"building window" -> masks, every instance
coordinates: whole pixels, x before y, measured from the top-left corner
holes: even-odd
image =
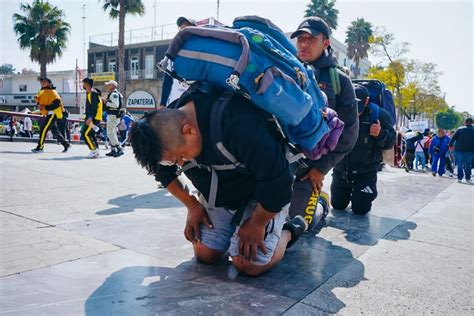
[[[130,60],[130,69],[131,79],[138,79],[139,77],[139,63],[138,56],[132,56]]]
[[[103,72],[103,61],[101,60],[97,60],[96,62],[95,69],[96,67],[95,72],[99,73],[102,72]]]
[[[111,72],[116,72],[116,63],[115,59],[110,59],[109,62],[108,67],[108,71]]]
[[[19,91],[22,92],[26,92],[27,90],[27,85],[25,84],[21,84],[23,85],[19,85]]]
[[[348,59],[344,58],[344,66],[347,66],[347,60]]]
[[[154,78],[153,77],[154,65],[154,56],[152,55],[146,55],[145,60],[145,78],[150,79]]]

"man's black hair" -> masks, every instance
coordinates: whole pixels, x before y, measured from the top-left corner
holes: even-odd
[[[182,123],[185,119],[185,114],[181,111],[174,109],[164,109],[151,111],[146,114],[139,120],[132,124],[130,131],[131,143],[135,157],[138,163],[147,170],[149,174],[156,177],[160,167],[159,163],[163,160],[163,154],[168,150],[174,148],[182,143],[180,131]]]
[[[465,120],[465,124],[472,125],[473,121],[473,119],[471,118],[466,118]]]
[[[94,83],[93,79],[88,77],[86,77],[82,80],[83,83],[87,83],[91,86],[89,87],[93,87]]]

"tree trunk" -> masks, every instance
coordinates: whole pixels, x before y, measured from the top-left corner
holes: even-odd
[[[356,64],[355,78],[358,79],[359,79],[360,71],[359,66],[359,62],[360,62],[358,58],[355,60]]]
[[[41,61],[40,62],[40,77],[43,78],[47,76],[46,66],[46,62],[43,60]]]
[[[119,88],[125,100],[126,98],[126,91],[125,64],[125,51],[124,47],[125,17],[125,0],[120,0],[119,17],[119,27],[118,50],[118,60],[119,82]]]

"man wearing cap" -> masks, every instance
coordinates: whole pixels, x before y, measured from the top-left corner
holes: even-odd
[[[377,173],[383,160],[382,151],[394,147],[396,133],[390,122],[389,114],[382,108],[375,104],[370,102],[369,93],[367,89],[362,85],[354,84],[357,101],[357,106],[359,118],[359,130],[357,142],[353,150],[347,155],[334,167],[333,178],[331,186],[331,203],[335,210],[344,210],[351,201],[353,213],[362,215],[368,213],[371,209],[372,203],[377,196]]]
[[[174,79],[172,77],[165,73],[163,81],[161,98],[160,103],[160,107],[165,107],[181,96],[187,88]],[[190,26],[198,26],[194,20],[184,17],[179,17],[176,22],[179,30],[183,29]],[[168,70],[172,70],[170,67]]]
[[[107,136],[110,142],[111,146],[111,151],[105,155],[107,156],[116,157],[123,155],[123,151],[120,145],[120,143],[117,137],[117,128],[123,113],[123,97],[117,89],[118,85],[116,81],[112,80],[105,82],[107,89],[109,93],[106,99],[103,99],[104,105],[107,112]]]
[[[44,144],[48,130],[51,130],[54,136],[61,144],[64,148],[63,152],[67,152],[70,146],[70,144],[65,139],[63,134],[58,130],[57,121],[63,119],[62,108],[62,102],[60,97],[50,79],[45,77],[46,78],[40,78],[41,88],[35,98],[40,110],[41,114],[46,117],[40,129],[40,133],[38,143],[36,148],[32,149],[33,154],[43,152]]]
[[[93,87],[94,81],[90,78],[87,77],[82,80],[84,90],[86,90],[85,122],[82,128],[81,133],[86,143],[90,150],[88,158],[101,158],[97,147],[96,132],[100,130],[99,125],[102,118],[103,104],[101,97],[101,91]]]
[[[332,55],[332,49],[330,45],[330,37],[331,31],[325,21],[318,17],[308,17],[302,21],[298,28],[291,36],[291,38],[297,38],[296,44],[298,52],[298,58],[303,62],[309,63],[314,68],[315,76],[322,91],[324,91],[328,98],[328,106],[332,109],[336,111],[339,117],[344,123],[344,129],[336,147],[333,151],[323,156],[318,160],[307,163],[313,167],[300,178],[304,180],[309,178],[315,191],[320,191],[323,185],[323,181],[326,174],[343,158],[351,151],[357,141],[358,123],[356,103],[354,91],[349,77],[343,72],[336,68],[337,64],[335,59]]]

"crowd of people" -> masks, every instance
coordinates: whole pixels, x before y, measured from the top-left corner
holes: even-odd
[[[97,137],[106,130],[106,138],[112,149],[106,156],[118,157],[123,155],[124,142],[130,141],[136,160],[165,188],[187,208],[188,213],[184,231],[185,238],[192,243],[195,256],[202,263],[213,264],[229,253],[237,270],[248,275],[260,275],[281,261],[287,248],[291,247],[304,232],[321,229],[330,206],[339,211],[349,210],[358,215],[364,215],[371,211],[373,201],[377,198],[377,175],[383,163],[383,151],[393,148],[397,138],[389,113],[372,101],[367,87],[352,83],[348,75],[339,69],[331,47],[331,30],[325,21],[318,17],[309,17],[304,19],[290,37],[296,39],[297,58],[312,67],[319,86],[327,99],[327,107],[335,111],[344,125],[334,150],[325,153],[318,159],[294,159],[293,148],[283,141],[268,113],[254,106],[251,100],[237,93],[230,93],[217,89],[207,89],[198,82],[186,91],[180,91],[171,77],[165,77],[160,108],[147,113],[134,123],[124,110],[122,96],[115,81],[106,82],[108,95],[104,99],[91,78],[83,79],[83,87],[86,92],[86,104],[84,125],[73,125],[73,134],[79,130],[90,151],[88,158],[99,158]],[[416,170],[424,171],[430,163],[433,175],[443,176],[446,164],[450,175],[454,173],[455,162],[447,157],[455,156],[458,180],[470,183],[474,143],[473,138],[472,119],[467,119],[464,127],[459,129],[449,138],[441,128],[435,136],[428,130],[423,133],[408,131],[403,134],[402,162],[407,171]],[[42,78],[37,100],[42,113],[46,118],[41,125],[38,146],[32,151],[38,153],[43,150],[46,133],[50,130],[67,151],[70,145],[60,126],[64,111],[61,100],[48,78]],[[180,17],[176,23],[180,29],[197,25],[192,19]],[[333,170],[330,195],[322,191],[326,176]],[[183,173],[198,191],[190,192],[180,178]],[[106,112],[106,129],[101,127]]]
[[[399,166],[405,168],[406,172],[414,171],[423,172],[429,171],[434,177],[438,176],[442,177],[447,174],[448,177],[452,178],[456,175],[459,182],[474,184],[471,178],[471,170],[473,166],[474,144],[474,130],[472,126],[472,118],[466,118],[463,126],[454,131],[447,131],[441,128],[434,132],[427,128],[422,132],[413,131],[408,129],[403,133],[400,144],[401,159],[399,161]]]

